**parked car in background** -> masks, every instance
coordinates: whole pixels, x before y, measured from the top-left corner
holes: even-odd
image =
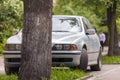
[[[65,66],[71,67],[75,67],[75,66],[79,68],[79,69],[86,70],[88,65],[89,67],[90,65],[91,70],[101,70],[101,47],[99,39],[95,31],[95,30],[92,25],[85,17],[80,16],[76,16],[58,15],[54,15],[52,18],[53,25],[52,26],[52,53],[51,51],[52,57],[52,65],[56,66],[60,66],[62,64]],[[16,68],[18,69],[20,65],[21,57],[21,52],[22,36],[22,32],[21,30],[18,34],[13,36],[9,38],[8,39],[5,46],[4,55],[5,70],[7,74],[9,74],[15,70]]]

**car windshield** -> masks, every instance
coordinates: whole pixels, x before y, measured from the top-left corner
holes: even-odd
[[[53,20],[52,27],[52,31],[55,32],[77,32],[81,31],[81,26],[78,22],[78,19],[71,17],[53,17],[52,22]]]

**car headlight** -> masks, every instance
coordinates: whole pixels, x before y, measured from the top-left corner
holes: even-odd
[[[4,50],[11,51],[20,51],[21,49],[21,44],[6,44]]]
[[[77,50],[77,46],[74,44],[55,44],[52,49],[53,50]]]

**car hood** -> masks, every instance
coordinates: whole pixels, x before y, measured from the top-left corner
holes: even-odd
[[[52,43],[73,43],[79,39],[80,37],[80,35],[82,35],[79,31],[78,33],[72,32],[52,32]],[[22,42],[22,33],[21,35],[20,33],[16,35],[9,38],[8,37],[7,44],[21,44]]]
[[[73,43],[79,39],[81,34],[79,31],[79,33],[69,32],[53,32],[52,35],[52,43]]]
[[[22,42],[22,34],[20,32],[19,34],[12,36],[9,38],[8,37],[7,44],[21,44]]]

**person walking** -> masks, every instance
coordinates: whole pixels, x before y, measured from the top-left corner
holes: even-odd
[[[106,38],[105,34],[102,32],[99,34],[100,43],[102,48],[102,52],[104,49],[104,45]]]

